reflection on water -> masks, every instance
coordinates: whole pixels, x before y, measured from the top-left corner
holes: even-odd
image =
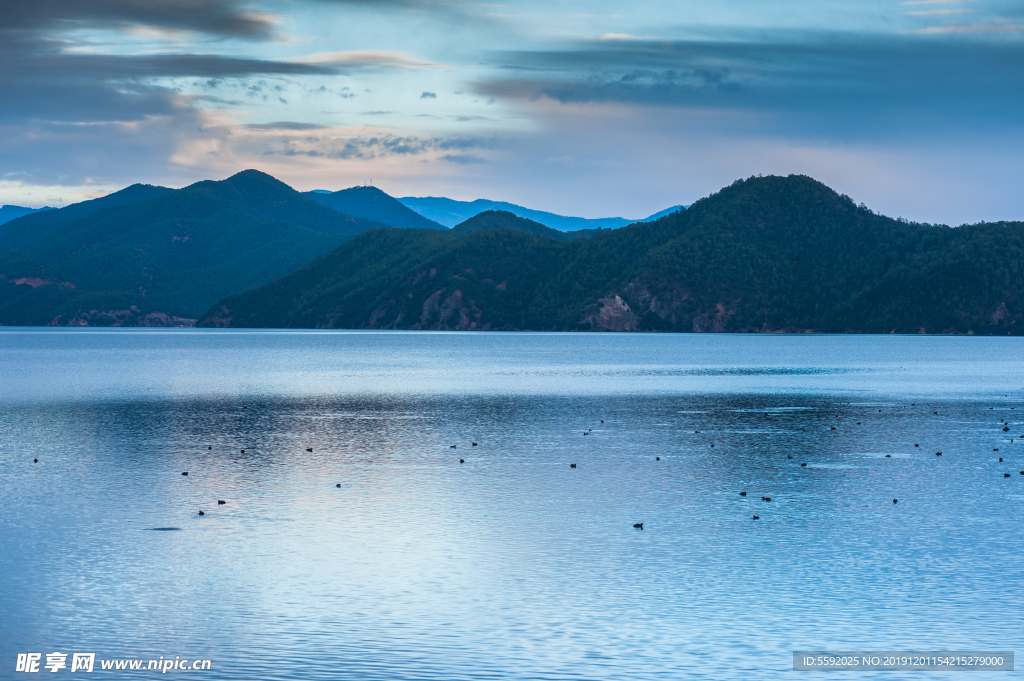
[[[1021,344],[1017,339],[568,335],[95,332],[0,331],[0,664],[12,666],[17,652],[97,652],[97,658],[181,656],[214,660],[204,679],[520,679],[789,678],[792,649],[898,650],[1015,649],[1022,641],[1024,445]]]

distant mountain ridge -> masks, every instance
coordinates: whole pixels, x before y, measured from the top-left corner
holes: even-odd
[[[424,230],[376,230],[364,233],[286,276],[219,302],[198,322],[200,326],[253,327],[476,330],[902,333],[1024,334],[1024,222],[984,223],[955,228],[905,222],[876,214],[810,178],[766,176],[739,181],[683,210],[653,221],[594,233],[589,237],[567,242],[503,227],[468,230],[464,235]]]
[[[0,207],[0,225],[28,214],[44,211],[55,210],[51,207],[43,207],[37,209],[12,205],[4,205]]]
[[[426,218],[407,207],[378,188],[370,186],[358,186],[334,192],[328,192],[324,190],[315,190],[304,193],[315,201],[345,214],[372,220],[397,228],[430,229],[444,230],[446,227]]]
[[[531,209],[511,203],[481,199],[469,202],[440,197],[402,197],[397,200],[414,211],[440,224],[450,228],[480,213],[487,211],[506,211],[523,218],[529,219],[553,229],[565,232],[596,228],[613,229],[637,222],[654,220],[682,209],[683,205],[676,205],[639,220],[633,220],[617,217],[591,219],[566,216]]]

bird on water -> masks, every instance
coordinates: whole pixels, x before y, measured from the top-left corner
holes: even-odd
[[[744,496],[744,498],[747,494],[747,492],[743,491],[739,493],[740,496]]]
[[[200,510],[198,513],[198,515],[202,516],[205,515],[204,511]]]
[[[636,523],[632,526],[635,528],[643,529],[643,523]]]
[[[752,519],[755,520],[756,520],[760,519],[758,515],[753,515]]]
[[[190,474],[186,471],[184,472],[182,472],[182,476],[187,476]]]
[[[223,500],[218,500],[218,505],[225,505],[227,502]]]
[[[571,463],[569,467],[575,469],[577,466],[577,464],[575,463]]]

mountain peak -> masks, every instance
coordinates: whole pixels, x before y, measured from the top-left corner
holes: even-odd
[[[441,225],[423,216],[404,205],[377,187],[363,185],[348,188],[331,193],[323,193],[317,190],[304,193],[312,200],[346,214],[373,220],[395,227],[402,228],[429,229],[439,230],[446,229]]]
[[[574,240],[580,236],[589,235],[592,230],[588,230],[573,232],[564,232],[550,228],[538,222],[518,216],[509,211],[501,210],[487,210],[476,215],[454,227],[448,232],[454,236],[463,236],[480,230],[495,229],[505,229],[533,234],[563,241]]]

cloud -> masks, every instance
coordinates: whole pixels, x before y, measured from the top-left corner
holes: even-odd
[[[273,15],[254,12],[235,0],[103,0],[99,2],[76,0],[48,0],[32,2],[9,1],[0,3],[0,26],[7,30],[28,30],[65,29],[86,27],[124,28],[142,26],[158,29],[191,31],[219,36],[252,39],[266,39],[272,37],[276,19]]]
[[[454,151],[458,152],[494,148],[499,142],[491,138],[456,136],[427,136],[388,134],[372,135],[352,131],[325,129],[320,135],[298,137],[285,135],[247,139],[243,145],[248,153],[264,156],[301,156],[324,159],[369,161],[393,157],[414,157]],[[444,159],[457,163],[470,163],[477,162],[471,154],[460,153]],[[253,126],[252,130],[262,130]]]
[[[978,10],[970,9],[958,8],[956,9],[944,9],[926,10],[906,12],[903,14],[906,16],[927,16],[950,15],[973,13]]]
[[[319,130],[324,129],[328,126],[298,122],[280,121],[282,122],[276,122],[260,124],[248,124],[243,127],[252,130],[283,130],[298,131]]]
[[[910,31],[910,33],[922,35],[940,35],[973,34],[983,35],[988,34],[1009,34],[1024,33],[1024,24],[975,24],[971,25],[960,24],[944,26],[923,28]]]
[[[424,91],[420,96],[420,99],[437,99],[437,97],[436,93]]]
[[[672,108],[685,112],[732,112],[745,115],[742,134],[776,134],[853,139],[928,134],[941,128],[972,133],[982,124],[1005,129],[1022,127],[1016,113],[1024,106],[1024,72],[1014,65],[1024,62],[1024,43],[1017,41],[954,40],[907,35],[790,32],[768,38],[750,34],[745,40],[609,41],[581,41],[561,49],[502,53],[503,73],[477,84],[477,93],[535,107],[549,101],[564,105],[614,103]],[[988,27],[943,27],[942,33],[982,32]],[[1020,26],[999,25],[1001,32],[1020,31]]]
[[[462,165],[486,163],[485,159],[476,155],[470,154],[446,154],[437,158],[440,160]]]
[[[288,60],[290,62],[319,65],[328,65],[336,67],[387,68],[402,69],[417,69],[440,68],[441,65],[415,58],[399,52],[387,51],[362,50],[360,51],[347,51],[327,52],[293,58]]]

